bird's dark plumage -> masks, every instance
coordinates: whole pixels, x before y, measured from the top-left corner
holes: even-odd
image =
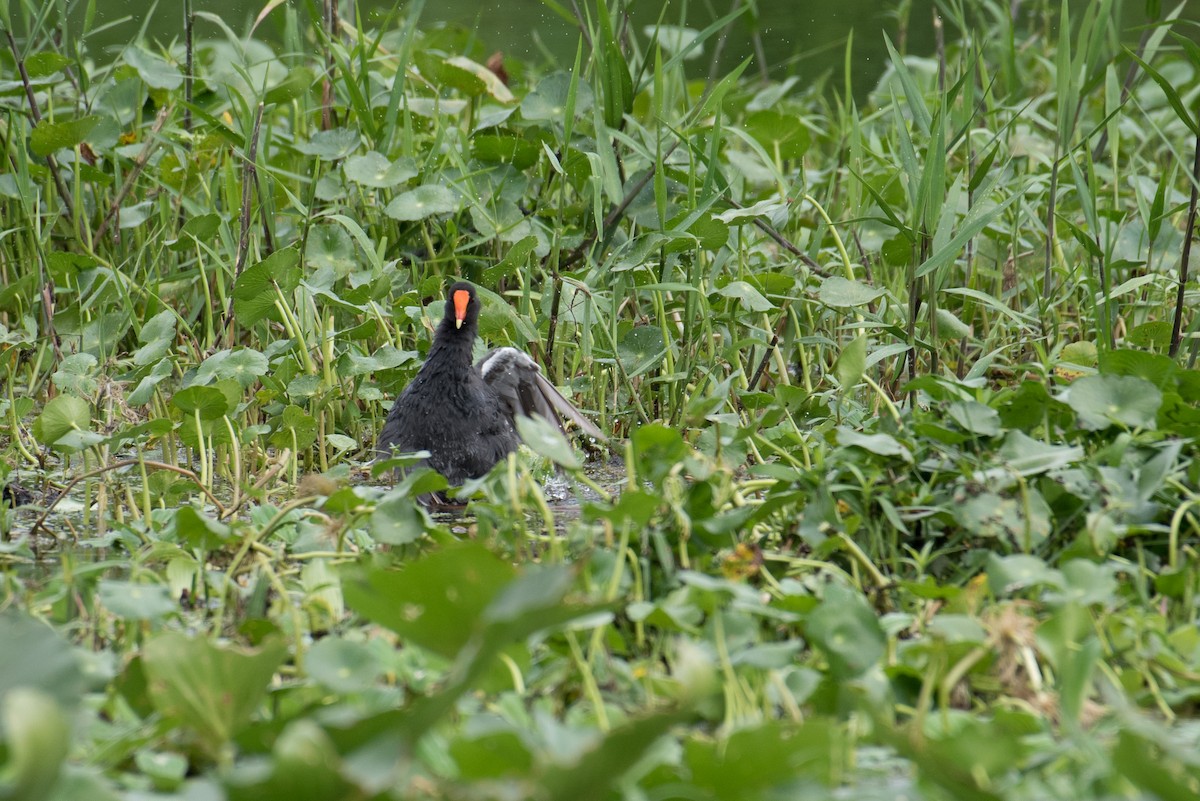
[[[394,403],[381,430],[376,447],[381,456],[394,452],[429,451],[428,465],[446,477],[453,486],[483,475],[521,443],[514,422],[515,416],[538,414],[560,425],[562,417],[575,421],[586,434],[603,439],[602,433],[553,387],[530,357],[513,347],[490,350],[477,365],[472,363],[472,347],[477,334],[480,305],[473,284],[458,281],[449,290],[444,317],[435,332],[432,346],[419,372]]]

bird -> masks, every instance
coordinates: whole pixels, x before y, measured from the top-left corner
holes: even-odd
[[[471,361],[481,305],[474,284],[460,280],[449,288],[443,317],[434,334],[432,345],[418,373],[395,400],[380,431],[376,444],[377,457],[385,458],[396,452],[428,451],[429,455],[423,462],[445,477],[452,486],[483,476],[522,442],[516,426],[516,417],[538,415],[563,429],[563,418],[574,422],[584,434],[604,441],[603,433],[564,397],[542,373],[534,359],[515,347],[500,347],[488,351],[476,364]],[[441,493],[425,502],[447,503],[446,497]]]

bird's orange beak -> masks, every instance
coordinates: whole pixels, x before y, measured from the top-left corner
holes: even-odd
[[[453,301],[455,309],[456,328],[461,328],[465,320],[470,299],[470,295],[468,291],[464,290],[458,290],[453,293]]]

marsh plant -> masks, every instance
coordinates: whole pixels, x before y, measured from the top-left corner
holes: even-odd
[[[347,5],[270,3],[246,26],[184,4],[179,28],[167,38],[135,33],[115,51],[93,49],[94,6],[4,2],[0,105],[0,450],[0,799],[762,798],[1191,799],[1200,794],[1197,456],[1200,392],[1192,252],[1200,171],[1200,47],[1187,4],[1145,4],[1146,24],[1124,30],[1125,4],[938,0],[933,22],[897,2],[887,73],[870,93],[759,60],[713,70],[728,31],[765,29],[752,0],[700,24],[672,3],[653,26],[634,25],[620,0],[544,4],[579,31],[574,58],[557,63],[492,55],[483,33],[425,23],[420,0],[365,14]],[[438,517],[415,500],[447,485],[413,458],[375,463],[374,441],[392,400],[420,368],[451,282],[478,285],[481,339],[522,349],[612,440],[569,441],[536,420],[522,435],[528,447],[458,490],[467,515]],[[934,24],[935,52],[910,54],[902,31]],[[563,479],[578,487],[578,502],[556,502],[546,486]]]

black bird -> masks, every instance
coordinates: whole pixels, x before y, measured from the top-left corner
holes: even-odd
[[[380,432],[376,447],[381,458],[394,452],[429,451],[426,463],[456,486],[469,479],[481,477],[519,446],[520,440],[514,422],[516,415],[539,415],[562,428],[562,417],[574,421],[586,435],[604,440],[602,433],[559,393],[530,357],[514,347],[491,349],[477,364],[472,364],[472,347],[476,337],[480,304],[473,284],[459,281],[450,287],[443,318],[434,335],[432,346],[418,374],[395,401]]]

